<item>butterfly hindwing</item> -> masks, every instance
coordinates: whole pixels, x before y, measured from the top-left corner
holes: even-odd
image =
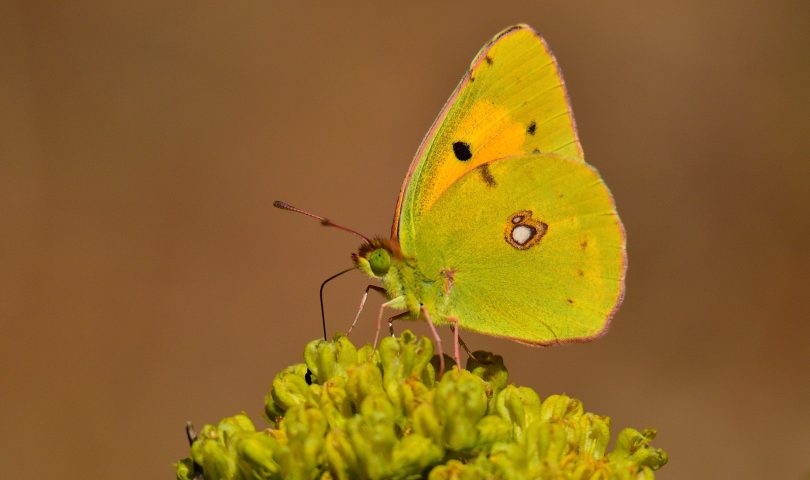
[[[466,174],[447,188],[415,225],[417,231],[412,252],[421,270],[431,278],[440,273],[449,279],[446,306],[436,308],[458,319],[461,326],[470,330],[537,344],[587,340],[603,332],[622,297],[625,266],[624,232],[609,192],[596,171],[585,163],[552,154],[538,154],[511,157],[494,161]]]
[[[554,58],[544,41],[534,30],[525,25],[517,25],[498,34],[480,51],[430,129],[417,152],[402,187],[395,216],[392,236],[406,245],[410,243],[416,220],[427,211],[444,191],[461,176],[483,164],[499,158],[528,153],[555,153],[581,161],[583,157],[563,80]]]

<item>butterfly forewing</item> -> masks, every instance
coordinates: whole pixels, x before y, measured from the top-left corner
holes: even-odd
[[[449,186],[467,172],[495,159],[521,154],[552,152],[581,161],[583,157],[565,87],[556,61],[542,38],[527,25],[518,25],[505,30],[482,48],[426,136],[416,154],[403,184],[397,206],[392,235],[407,249],[416,233],[416,219],[425,214]]]

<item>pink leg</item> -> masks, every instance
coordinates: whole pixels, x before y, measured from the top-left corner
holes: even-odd
[[[435,340],[437,348],[437,352],[439,357],[439,372],[438,376],[440,376],[444,373],[445,367],[444,357],[443,352],[441,339],[424,305],[422,305],[421,310],[427,321]]]
[[[349,335],[355,326],[364,307],[365,302],[366,302],[369,290],[374,290],[385,294],[385,290],[381,287],[374,285],[368,285],[361,299],[360,305],[356,315],[347,333],[347,337]]]
[[[384,313],[384,309],[390,306],[395,300],[391,300],[391,301],[383,303],[380,307],[379,313],[377,319],[376,325],[376,329],[373,346],[375,350],[377,346],[381,329],[382,322],[382,318]]]
[[[458,319],[454,317],[448,317],[448,321],[453,324],[454,340],[454,357],[458,370],[462,369],[460,360],[459,343],[459,334]]]

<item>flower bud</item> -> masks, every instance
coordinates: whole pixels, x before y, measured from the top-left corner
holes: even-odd
[[[313,382],[321,384],[336,376],[346,376],[346,369],[357,361],[357,348],[343,335],[336,335],[334,341],[330,342],[323,340],[316,340],[311,342],[305,347],[304,356],[306,364],[311,373]]]

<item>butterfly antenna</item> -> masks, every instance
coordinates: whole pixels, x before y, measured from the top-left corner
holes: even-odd
[[[344,226],[337,224],[326,218],[316,215],[295,207],[285,202],[279,201],[274,201],[273,205],[277,208],[294,212],[319,220],[322,225],[327,226],[334,227],[353,234],[359,237],[367,243],[372,244],[371,240],[367,237],[354,230]]]
[[[338,273],[331,276],[323,281],[320,287],[320,305],[322,318],[323,334],[324,340],[328,342],[326,326],[324,305],[323,296],[324,288],[328,282],[350,271],[354,270],[354,267],[343,270]]]
[[[197,440],[198,436],[191,421],[186,421],[185,429],[187,438],[190,446]],[[193,480],[203,480],[203,473],[201,465],[193,461]]]

